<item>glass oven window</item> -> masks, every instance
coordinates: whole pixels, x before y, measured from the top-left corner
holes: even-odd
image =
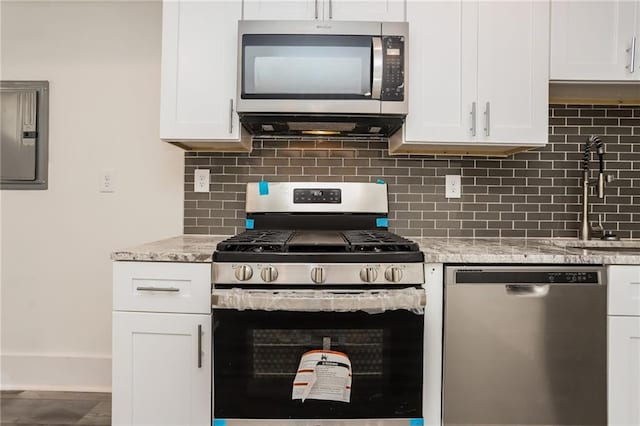
[[[348,354],[352,367],[352,374],[356,376],[365,375],[383,377],[383,369],[384,329],[361,330],[357,329],[294,329],[290,330],[274,329],[254,329],[252,339],[253,345],[253,370],[255,376],[275,376],[288,377],[293,381],[300,359],[299,354],[312,349],[322,349],[327,342],[331,349]]]
[[[354,313],[315,313],[214,310],[213,348],[214,352],[214,418],[292,419],[387,418],[422,418],[423,316],[406,311],[391,311],[380,314]],[[329,344],[331,350],[343,352],[349,357],[352,367],[351,399],[349,403],[308,399],[304,402],[291,400],[292,386],[301,356],[308,351],[326,348]]]
[[[372,69],[371,58],[372,53],[371,36],[263,35],[243,35],[242,73],[242,97],[248,99],[254,98],[287,99],[295,98],[328,99],[371,98]]]

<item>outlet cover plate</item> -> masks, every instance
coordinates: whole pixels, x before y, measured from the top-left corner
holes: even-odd
[[[112,169],[105,169],[101,171],[99,183],[99,191],[103,193],[111,193],[115,192],[116,185],[115,178],[115,171]]]
[[[196,169],[194,173],[194,192],[209,192],[210,180],[210,173],[209,169]]]
[[[461,175],[445,175],[446,185],[446,189],[445,198],[461,198]]]

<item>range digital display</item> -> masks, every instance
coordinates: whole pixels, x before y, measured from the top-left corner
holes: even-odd
[[[341,189],[329,188],[314,188],[312,189],[294,189],[294,204],[300,204],[309,203],[316,204],[320,203],[329,204],[341,204]]]

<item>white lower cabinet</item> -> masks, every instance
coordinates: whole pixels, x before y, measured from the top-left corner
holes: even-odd
[[[608,426],[640,426],[640,266],[631,266],[613,265],[608,268],[608,357]]]
[[[211,341],[210,284],[211,264],[199,263],[140,262],[115,262],[113,279],[114,289],[114,309],[112,320],[112,425],[117,426],[172,426],[211,425],[212,346]],[[208,311],[202,308],[202,304],[209,307]]]
[[[640,426],[640,317],[619,317],[609,316],[609,322],[608,399],[608,426]]]
[[[113,425],[209,425],[211,421],[211,349],[210,340],[211,316],[207,315],[124,312],[113,312],[113,363],[114,367],[113,382]]]

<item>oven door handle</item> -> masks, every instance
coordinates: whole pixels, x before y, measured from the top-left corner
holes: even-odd
[[[213,289],[212,294],[212,307],[218,309],[274,311],[320,312],[351,312],[362,311],[374,313],[403,309],[419,314],[423,314],[426,303],[426,294],[424,289],[411,287],[397,290],[339,290],[251,290],[235,288],[231,289]]]

